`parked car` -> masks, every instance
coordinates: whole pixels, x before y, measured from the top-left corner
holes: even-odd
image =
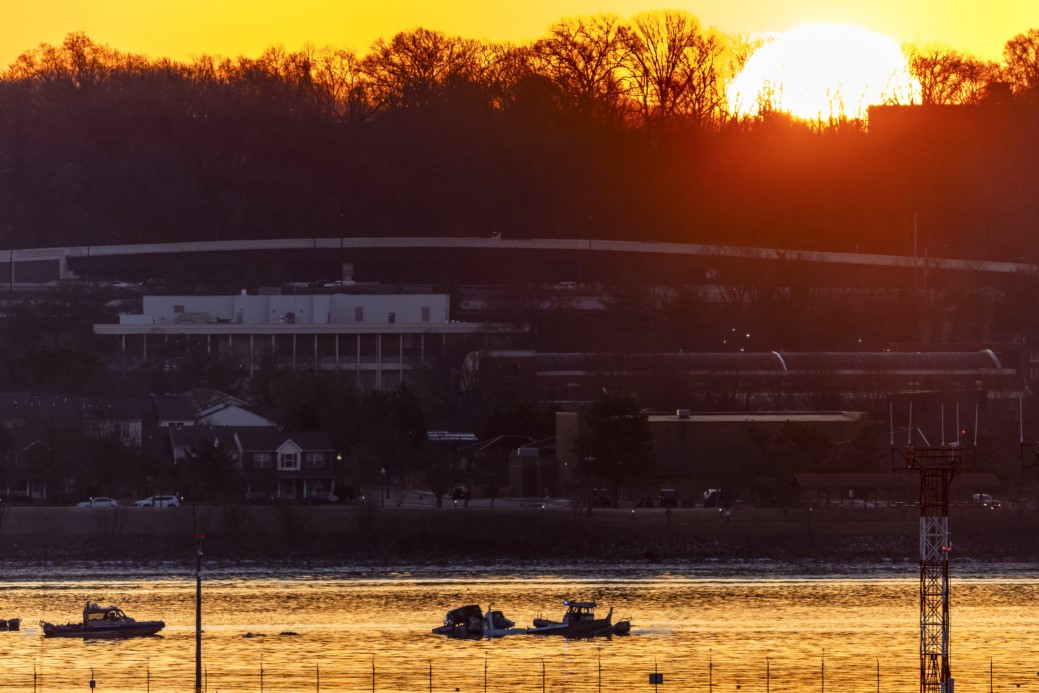
[[[107,497],[94,497],[78,503],[76,507],[94,507],[105,508],[118,507],[122,504],[118,500]]]
[[[972,502],[975,504],[988,509],[1000,509],[1002,505],[1001,501],[992,497],[990,494],[980,493],[975,493],[972,497]]]
[[[136,507],[179,507],[180,503],[179,499],[173,495],[157,495],[135,502]]]

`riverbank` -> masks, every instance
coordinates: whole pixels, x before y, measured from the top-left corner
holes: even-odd
[[[561,504],[537,503],[492,507],[382,505],[368,502],[359,505],[182,507],[177,509],[16,507],[0,509],[0,551],[7,561],[123,560],[128,561],[182,560],[195,555],[196,535],[203,534],[206,557],[237,561],[334,563],[356,561],[383,562],[498,560],[693,561],[755,559],[837,561],[843,562],[918,561],[919,519],[911,509],[743,509],[728,511],[701,509],[597,509],[589,515],[575,512]],[[949,521],[955,558],[983,561],[1039,561],[1039,513],[965,508],[952,508]]]

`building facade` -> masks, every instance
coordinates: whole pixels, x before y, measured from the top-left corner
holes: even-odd
[[[250,295],[245,294],[225,296],[144,296],[141,314],[120,314],[118,324],[94,324],[94,333],[114,339],[110,368],[127,369],[158,363],[168,370],[176,369],[181,358],[223,358],[231,368],[251,377],[260,368],[278,367],[296,371],[336,371],[353,375],[360,387],[388,390],[406,378],[409,373],[429,366],[457,345],[461,351],[472,345],[495,345],[502,333],[493,325],[451,321],[449,296],[445,294],[406,295],[327,294],[317,295]]]

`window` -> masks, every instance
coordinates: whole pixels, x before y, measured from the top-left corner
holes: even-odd
[[[175,314],[178,313],[184,313],[185,309],[184,305],[175,304],[173,307],[173,311]]]
[[[325,454],[321,452],[309,452],[304,454],[304,467],[308,469],[317,469],[326,468],[327,466]]]
[[[1039,351],[1031,351],[1030,354],[1030,361],[1033,363],[1039,363]]]
[[[356,306],[354,310],[354,318],[355,322],[364,322],[364,311],[363,306]]]
[[[499,373],[503,376],[517,376],[519,372],[518,364],[512,363],[504,363],[499,365]]]
[[[270,469],[272,466],[272,455],[269,453],[254,453],[253,458],[253,466],[257,469]]]
[[[281,470],[298,470],[300,467],[300,461],[298,453],[284,453],[279,456],[279,461],[278,468]]]
[[[421,306],[421,322],[430,322],[430,306]]]
[[[1039,368],[1031,368],[1030,371],[1030,379],[1034,380],[1039,379]]]
[[[389,312],[388,315],[388,323],[390,324],[394,324],[395,322],[395,312]]]

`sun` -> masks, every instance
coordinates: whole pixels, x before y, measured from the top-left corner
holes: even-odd
[[[918,101],[919,84],[912,76],[905,56],[896,42],[889,37],[860,27],[835,24],[809,24],[776,35],[753,53],[740,73],[729,86],[727,94],[731,112],[740,115],[755,115],[769,111],[786,112],[798,118],[814,121],[845,117],[852,119],[865,118],[868,106],[889,103],[910,103]]]

